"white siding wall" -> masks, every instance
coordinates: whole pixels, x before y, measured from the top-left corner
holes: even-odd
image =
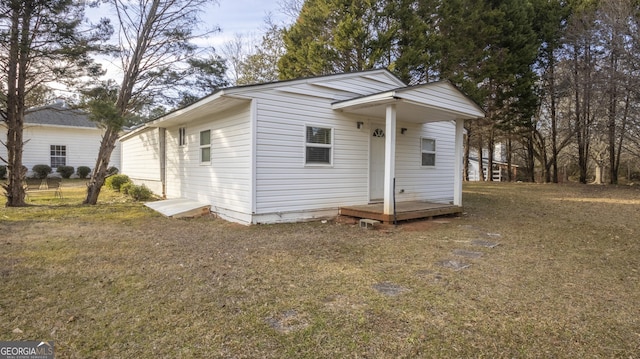
[[[256,217],[253,222],[274,222],[306,219],[330,214],[336,215],[338,206],[367,203],[369,195],[368,183],[369,153],[369,128],[356,129],[358,120],[368,123],[367,119],[347,115],[331,109],[331,103],[344,98],[344,91],[351,91],[351,98],[362,94],[364,88],[366,93],[376,93],[394,88],[399,85],[385,78],[361,78],[305,87],[303,92],[301,86],[278,91],[264,91],[250,94],[256,98],[258,119],[256,138],[257,143],[256,174]],[[305,166],[305,129],[307,125],[333,128],[333,162],[331,166]]]
[[[331,110],[330,103],[344,98],[344,91],[353,91],[352,96],[362,95],[363,90],[375,93],[395,88],[398,84],[361,78],[342,82],[310,86],[295,94],[302,86],[274,91],[252,93],[257,99],[258,122],[257,127],[257,178],[256,187],[257,215],[253,222],[274,222],[307,219],[325,215],[341,206],[367,203],[369,199],[369,140],[372,123],[378,123],[382,120],[358,117]],[[396,161],[397,200],[412,200],[417,199],[448,203],[453,199],[455,125],[449,122],[422,124],[398,122]],[[305,129],[307,125],[330,127],[334,132],[333,162],[331,167],[305,166]],[[421,137],[437,139],[436,167],[421,167]],[[406,135],[400,135],[400,127],[408,128]],[[362,129],[357,129],[357,121],[365,122]]]
[[[159,128],[149,128],[130,138],[122,143],[122,152],[126,154],[122,159],[122,167],[120,172],[129,176],[132,181],[139,185],[145,185],[157,195],[162,195],[162,188],[160,168],[160,163]]]
[[[93,128],[41,126],[35,126],[27,124],[24,129],[23,135],[25,142],[23,156],[23,163],[30,171],[34,165],[41,164],[51,165],[50,156],[50,145],[61,145],[66,146],[66,165],[75,167],[76,171],[78,166],[86,166],[93,169],[95,165],[99,151],[102,134],[101,130]],[[119,142],[111,157],[110,166],[120,167],[120,143]],[[0,138],[6,144],[6,127],[2,126]],[[7,151],[6,147],[2,145],[0,149],[0,156],[6,158]]]
[[[397,201],[414,200],[427,200],[442,203],[448,203],[453,201],[454,189],[453,185],[454,175],[455,123],[448,122],[435,122],[424,124],[398,123],[396,162],[396,197]],[[421,138],[430,138],[436,140],[436,165],[432,167],[421,165]],[[399,130],[403,127],[408,129],[403,136]]]
[[[178,126],[169,128],[166,134],[167,158],[167,198],[187,198],[210,204],[213,211],[225,218],[243,223],[251,223],[251,169],[252,159],[250,123],[250,105],[244,105],[240,107],[186,124],[186,146],[178,146]],[[199,143],[200,131],[211,130],[211,164],[200,164],[200,148]]]

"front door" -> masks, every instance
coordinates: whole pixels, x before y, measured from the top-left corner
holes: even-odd
[[[378,202],[383,200],[384,196],[384,182],[385,160],[385,134],[383,125],[373,124],[371,132],[370,143],[370,202]]]

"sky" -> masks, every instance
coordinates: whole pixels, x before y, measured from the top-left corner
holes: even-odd
[[[289,20],[280,10],[279,3],[284,0],[218,0],[218,4],[212,4],[207,7],[201,17],[204,23],[202,28],[211,28],[218,27],[222,30],[213,34],[207,39],[194,42],[200,46],[213,46],[218,54],[222,54],[223,45],[231,40],[240,33],[248,46],[258,43],[261,39],[265,26],[265,20],[270,14],[273,21],[278,24],[282,24]],[[107,71],[107,78],[118,78],[120,70],[116,59],[103,58],[98,60]],[[86,8],[86,15],[94,23],[101,17],[110,16],[106,7],[96,8]]]
[[[247,37],[254,36],[260,37],[263,31],[266,18],[270,12],[273,19],[278,23],[287,19],[279,10],[279,2],[275,0],[219,0],[219,5],[212,5],[203,18],[210,26],[218,25],[223,31],[212,36],[211,43],[214,47],[218,48],[224,43],[232,39],[237,33]]]

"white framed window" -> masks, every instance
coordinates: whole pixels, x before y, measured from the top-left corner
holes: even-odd
[[[200,131],[200,163],[205,164],[210,163],[211,159],[211,130]]]
[[[180,127],[178,130],[178,144],[179,146],[183,146],[186,145],[186,128],[184,127]]]
[[[421,138],[422,165],[423,166],[435,166],[436,162],[436,140],[428,138]]]
[[[332,161],[333,143],[333,129],[329,128],[313,126],[306,126],[305,158],[305,164],[310,165],[331,165]]]
[[[51,168],[55,169],[61,166],[66,166],[66,145],[50,145],[50,158]]]

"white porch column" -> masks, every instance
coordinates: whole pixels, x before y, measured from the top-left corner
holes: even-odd
[[[464,130],[464,119],[456,119],[455,140],[455,154],[454,177],[454,205],[462,206],[462,187],[463,165],[463,152]]]
[[[386,113],[385,148],[385,162],[384,185],[384,204],[383,206],[384,214],[392,215],[394,213],[393,209],[393,194],[394,196],[393,182],[395,175],[395,159],[396,137],[396,105],[388,105],[386,108]]]

